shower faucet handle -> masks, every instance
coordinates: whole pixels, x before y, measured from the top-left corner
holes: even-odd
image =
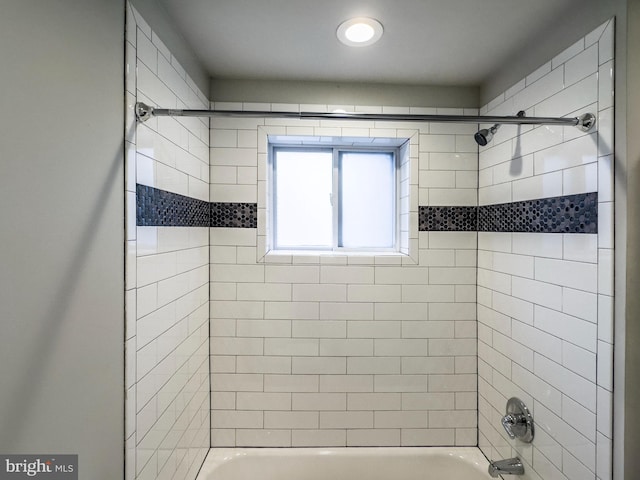
[[[510,439],[518,438],[524,442],[529,443],[533,440],[534,433],[533,426],[533,419],[531,414],[525,404],[519,398],[513,397],[508,400],[506,410],[506,414],[501,421],[502,425]]]
[[[510,439],[514,439],[521,434],[523,427],[526,431],[526,418],[521,414],[507,414],[502,418],[501,423],[504,428]]]

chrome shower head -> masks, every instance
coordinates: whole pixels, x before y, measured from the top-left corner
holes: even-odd
[[[474,138],[478,145],[482,146],[486,146],[491,140],[493,136],[499,128],[500,124],[495,124],[489,129],[482,129],[477,132],[474,136]]]

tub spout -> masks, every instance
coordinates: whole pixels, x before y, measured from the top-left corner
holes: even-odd
[[[490,462],[490,464],[488,468],[488,472],[492,477],[496,478],[500,475],[524,475],[524,468],[522,463],[518,457],[508,459]]]

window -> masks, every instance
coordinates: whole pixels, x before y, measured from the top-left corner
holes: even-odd
[[[397,147],[359,147],[292,145],[272,145],[270,160],[272,196],[270,208],[271,230],[271,246],[277,250],[343,250],[366,251],[398,251]]]

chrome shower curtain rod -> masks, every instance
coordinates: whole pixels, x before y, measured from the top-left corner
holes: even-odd
[[[193,117],[227,117],[280,118],[311,119],[356,120],[422,122],[467,123],[529,124],[542,125],[562,125],[575,126],[584,131],[588,131],[595,125],[596,117],[590,113],[586,113],[577,117],[535,117],[513,116],[483,116],[420,114],[387,114],[344,112],[290,112],[258,111],[208,110],[168,109],[152,107],[138,101],[135,106],[136,116],[139,121],[143,122],[154,116]]]

